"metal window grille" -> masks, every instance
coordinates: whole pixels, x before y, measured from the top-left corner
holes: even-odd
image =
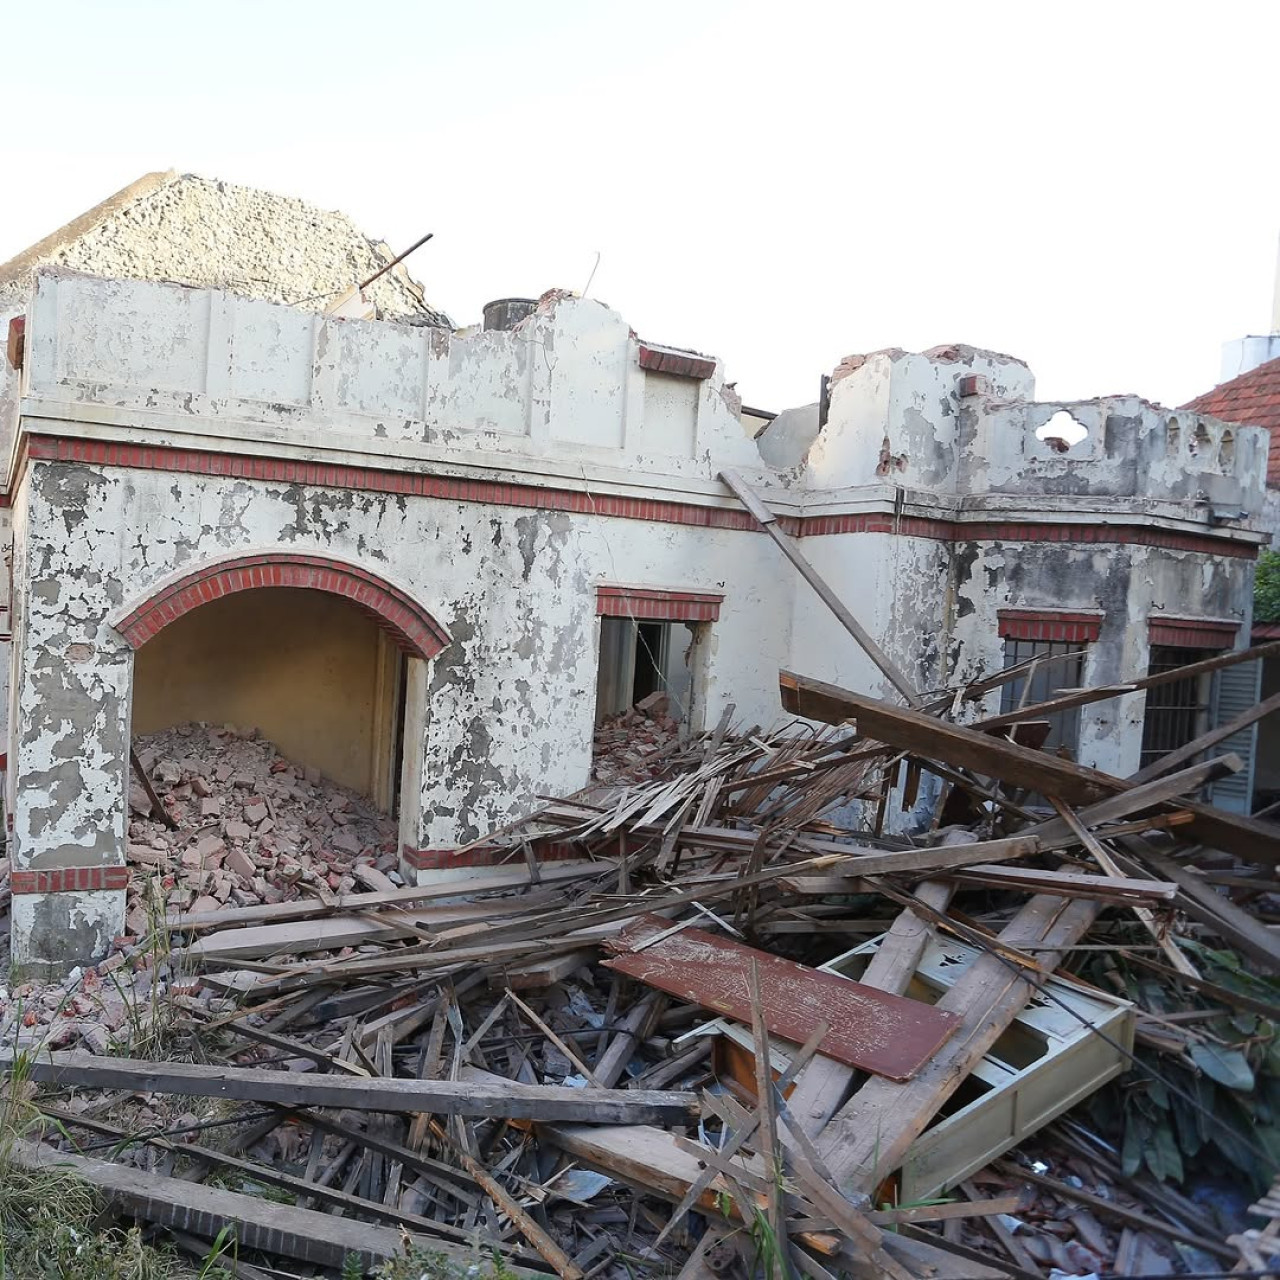
[[[1213,673],[1203,673],[1152,688],[1147,690],[1140,764],[1144,767],[1168,753],[1190,742],[1208,729],[1213,689]],[[1212,649],[1195,649],[1171,646],[1151,646],[1148,675],[1162,674],[1213,656],[1219,651]]]
[[[1006,669],[1037,659],[1056,659],[1052,662],[1042,661],[1024,675],[1003,686],[1001,713],[1007,713],[1022,706],[1051,699],[1062,689],[1080,687],[1083,683],[1085,654],[1081,645],[1069,642],[1026,640],[1009,638],[1004,641],[1004,664]],[[1064,750],[1074,760],[1078,754],[1080,716],[1079,708],[1071,708],[1047,716],[1051,728],[1043,749],[1050,751]]]

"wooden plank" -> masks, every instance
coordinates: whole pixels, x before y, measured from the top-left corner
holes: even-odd
[[[1166,881],[1133,879],[1073,872],[979,864],[953,872],[951,877],[964,883],[979,884],[997,888],[1024,889],[1030,892],[1046,892],[1065,897],[1083,897],[1106,901],[1143,904],[1171,902],[1178,894],[1177,886]]]
[[[225,907],[215,911],[177,914],[168,918],[168,928],[178,930],[212,927],[226,927],[309,919],[337,912],[351,912],[386,906],[398,906],[444,898],[472,897],[524,888],[531,885],[528,869],[522,865],[463,880],[422,886],[408,886],[390,891],[342,895],[331,904],[309,899],[239,908]],[[603,875],[616,869],[612,860],[550,862],[540,868],[540,885]],[[543,900],[529,895],[522,900],[528,903]]]
[[[1033,751],[991,735],[945,721],[917,710],[904,708],[783,670],[779,678],[783,707],[792,714],[833,724],[855,720],[859,734],[926,758],[970,770],[1034,792],[1061,795],[1073,802],[1090,802],[1123,789],[1123,783],[1109,775],[1041,752]]]
[[[1125,874],[1109,851],[1083,825],[1073,811],[1055,797],[1050,798],[1056,811],[1084,847],[1110,877],[1118,883],[1126,883]],[[1134,913],[1178,972],[1196,978],[1200,976],[1195,967],[1179,948],[1174,940],[1167,936],[1153,912],[1144,907],[1136,907]],[[1176,896],[1178,889],[1176,885],[1166,882]]]
[[[734,493],[837,619],[894,687],[911,706],[921,706],[921,699],[912,684],[890,659],[819,574],[788,535],[778,527],[776,518],[748,485],[733,470],[720,471],[720,478]]]
[[[7,1148],[7,1157],[28,1170],[69,1169],[96,1188],[115,1212],[208,1239],[216,1239],[225,1229],[241,1248],[258,1250],[338,1269],[350,1255],[359,1258],[366,1271],[401,1253],[406,1238],[427,1251],[441,1252],[465,1266],[474,1258],[474,1251],[432,1235],[409,1235],[401,1230],[300,1208],[226,1190],[47,1148],[21,1139],[13,1139]],[[516,1275],[533,1280],[542,1273],[515,1267]]]
[[[906,991],[933,932],[932,924],[907,907],[894,921],[863,976],[862,983],[890,994],[901,995]],[[830,1058],[818,1057],[803,1070],[788,1101],[789,1110],[807,1136],[814,1138],[844,1103],[857,1073],[853,1069]],[[951,885],[935,881],[927,881],[916,887],[915,895],[928,906],[940,911],[945,910],[953,891]],[[795,1145],[789,1132],[783,1139],[789,1149]]]
[[[150,1062],[73,1052],[31,1055],[29,1076],[38,1083],[245,1100],[284,1105],[343,1108],[366,1111],[559,1120],[587,1120],[603,1123],[685,1122],[699,1111],[695,1095],[661,1091],[582,1089],[560,1086],[531,1086],[512,1081],[499,1084],[454,1081],[305,1074],[259,1068],[236,1068],[177,1062]],[[0,1051],[0,1067],[13,1067],[13,1055]]]
[[[690,1002],[749,1024],[752,1006],[743,978],[753,960],[759,963],[764,989],[766,1024],[771,1032],[799,1044],[807,1040],[821,1020],[832,1024],[818,1051],[854,1067],[899,1080],[909,1079],[938,1049],[959,1023],[959,1015],[897,996],[748,947],[700,929],[688,928],[634,955],[626,951],[669,927],[666,919],[646,915],[608,943],[610,949],[624,952],[605,965]]]
[[[331,950],[418,935],[420,931],[526,912],[530,909],[522,899],[514,899],[413,910],[385,910],[374,917],[350,915],[339,911],[314,919],[221,930],[204,935],[186,947],[174,948],[173,955],[196,961],[235,959]]]
[[[976,961],[939,1000],[939,1009],[961,1013],[961,1027],[910,1083],[898,1083],[878,1078],[867,1081],[826,1128],[817,1144],[839,1187],[869,1193],[904,1161],[910,1146],[1023,1008],[1035,987],[1014,964],[997,955],[986,954]],[[1051,944],[1060,951],[1037,953],[1040,967],[1051,972],[1061,959],[1061,949],[1072,945],[1082,937],[1099,913],[1097,903],[1040,896],[1032,899],[1000,934],[1000,942],[1009,948],[1027,944]]]
[[[1076,816],[1084,827],[1093,828],[1129,817],[1134,814],[1176,800],[1184,809],[1190,805],[1183,797],[1188,793],[1199,789],[1214,779],[1239,769],[1242,765],[1238,757],[1231,755],[1188,767],[1173,774],[1131,788],[1125,780],[1113,779],[1118,785],[1117,794],[1080,810]],[[1070,843],[1077,843],[1074,828],[1059,816],[1025,829],[1024,834],[1038,837],[1045,848],[1057,848]]]

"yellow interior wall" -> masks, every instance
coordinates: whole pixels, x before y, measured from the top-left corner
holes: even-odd
[[[141,735],[194,720],[258,728],[288,758],[320,770],[325,776],[381,801],[375,752],[387,749],[395,682],[378,679],[379,649],[388,643],[374,622],[355,606],[330,594],[302,589],[277,588],[246,591],[205,604],[170,624],[135,654],[133,732]]]

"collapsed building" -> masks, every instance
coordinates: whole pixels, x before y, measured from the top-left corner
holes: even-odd
[[[493,851],[468,846],[531,810],[540,796],[571,794],[588,781],[597,722],[661,690],[690,732],[714,726],[729,709],[745,725],[779,720],[778,668],[889,697],[894,686],[772,545],[721,475],[736,473],[915,688],[937,689],[1036,657],[1046,661],[973,708],[992,715],[1061,687],[1124,683],[1248,644],[1268,441],[1266,432],[1126,396],[1080,402],[1036,402],[1032,373],[1019,359],[958,345],[916,354],[891,349],[841,363],[818,405],[776,416],[755,440],[718,360],[639,337],[605,304],[556,292],[491,308],[484,329],[456,333],[398,266],[358,300],[369,320],[325,311],[391,257],[347,225],[313,250],[284,253],[296,274],[280,284],[282,242],[247,256],[260,224],[243,190],[159,174],[0,269],[9,351],[0,388],[10,582],[6,799],[15,962],[55,968],[102,957],[123,929],[131,738],[185,721],[255,725],[290,757],[396,813],[401,874],[412,881],[474,875]],[[1257,701],[1256,663],[1054,715],[1047,748],[1122,777]],[[1218,806],[1250,812],[1249,768],[1214,783]],[[272,236],[319,225],[291,201]],[[209,255],[232,268],[206,270],[189,229],[207,221]],[[905,825],[934,802],[928,779],[895,820]],[[1222,744],[1247,763],[1252,729]]]

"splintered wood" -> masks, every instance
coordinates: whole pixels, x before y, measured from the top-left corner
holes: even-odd
[[[1275,700],[1124,779],[1041,750],[1054,711],[1127,694],[1138,686],[1059,692],[1045,702],[981,720],[979,702],[1027,670],[1015,668],[959,688],[917,693],[896,668],[885,671],[908,707],[781,672],[781,702],[810,723],[735,725],[730,708],[711,732],[680,735],[658,695],[601,727],[606,759],[588,789],[542,800],[531,814],[459,852],[487,866],[446,884],[394,884],[392,864],[345,849],[342,878],[282,881],[268,897],[178,898],[153,930],[65,989],[19,987],[25,1013],[5,1023],[0,1066],[22,1077],[48,1118],[14,1144],[10,1159],[29,1171],[70,1164],[114,1213],[167,1231],[189,1251],[234,1232],[241,1275],[343,1276],[424,1249],[465,1270],[483,1249],[519,1277],[764,1276],[761,1240],[770,1240],[772,1275],[945,1280],[1172,1265],[1174,1243],[1259,1267],[1275,1225],[1224,1240],[1168,1186],[1149,1205],[1111,1157],[1115,1134],[1081,1152],[1082,1116],[1060,1133],[1052,1122],[1133,1065],[1133,1045],[1183,1057],[1212,1040],[1198,1029],[1215,1012],[1280,1017],[1262,991],[1229,990],[1201,969],[1189,940],[1236,949],[1261,971],[1280,973],[1280,938],[1251,904],[1279,890],[1280,836],[1270,823],[1214,809],[1202,791],[1240,762],[1212,752],[1280,704]],[[186,815],[173,847],[200,839],[169,770],[157,770],[152,808]],[[753,511],[824,600],[831,594],[763,507]],[[162,883],[140,847],[134,860],[135,901]],[[1123,996],[1159,986],[1160,1008],[1137,1011]]]

